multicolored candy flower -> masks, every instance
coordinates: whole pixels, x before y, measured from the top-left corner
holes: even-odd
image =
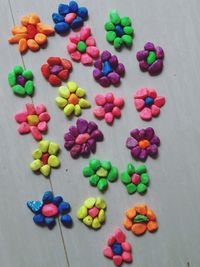
[[[133,158],[138,159],[144,161],[146,160],[148,156],[155,157],[157,156],[158,152],[158,146],[160,145],[160,141],[159,137],[155,135],[154,129],[152,127],[148,127],[145,129],[135,129],[130,132],[131,137],[128,137],[126,141],[126,147],[131,150],[131,154]]]
[[[25,70],[24,71],[23,67],[16,65],[13,69],[8,75],[8,82],[12,89],[15,94],[22,95],[29,94],[27,95],[32,95],[34,90],[33,79],[33,75],[32,71],[27,69]]]
[[[12,32],[13,36],[8,40],[10,44],[13,44],[18,43],[18,48],[20,52],[20,53],[24,53],[29,49],[34,52],[38,51],[42,45],[46,44],[47,42],[47,35],[51,35],[55,32],[53,28],[49,25],[41,23],[38,15],[34,13],[31,13],[21,18],[21,22],[22,26],[15,26],[12,28]]]
[[[130,47],[132,44],[133,40],[134,30],[132,26],[131,25],[131,20],[129,17],[125,16],[121,18],[116,10],[112,10],[109,15],[110,17],[110,21],[106,22],[105,27],[104,25],[106,32],[107,30],[106,37],[107,41],[111,43],[113,43],[114,47],[118,49],[119,48],[124,44],[128,47]]]
[[[88,122],[87,120],[80,118],[76,120],[76,126],[70,126],[69,128],[69,132],[67,132],[64,136],[65,143],[64,145],[66,149],[70,151],[70,154],[72,158],[78,158],[80,155],[84,157],[88,157],[92,151],[92,153],[95,153],[96,149],[96,142],[103,141],[104,136],[102,132],[98,129],[98,127],[96,123],[92,121]]]
[[[84,203],[79,209],[77,212],[77,218],[83,222],[86,225],[91,228],[95,229],[99,229],[105,221],[105,215],[106,203],[104,199],[100,197],[95,198],[91,197],[84,201]]]
[[[160,46],[155,47],[153,43],[149,42],[147,42],[144,47],[144,50],[138,51],[136,55],[137,59],[139,62],[139,66],[141,70],[141,71],[145,72],[148,71],[150,75],[155,75],[160,74],[163,68],[164,51],[163,50]]]
[[[124,75],[125,71],[125,68],[123,64],[118,62],[118,60],[117,56],[113,55],[108,51],[107,52],[106,50],[101,53],[101,57],[95,61],[94,65],[95,69],[93,71],[93,76],[94,78],[101,86],[106,87],[110,86],[112,83],[112,85],[117,86],[120,82],[120,78]]]
[[[85,177],[89,177],[89,182],[91,186],[93,186],[97,187],[100,191],[104,191],[107,189],[108,185],[108,181],[111,182],[113,182],[117,180],[118,176],[118,171],[117,167],[113,166],[112,165],[110,161],[105,160],[101,162],[100,160],[95,159],[91,159],[89,162],[89,166],[83,168],[83,174]]]
[[[59,92],[59,96],[55,98],[56,103],[59,108],[63,109],[65,115],[68,116],[72,115],[74,112],[75,116],[80,116],[81,114],[81,109],[84,108],[88,108],[91,106],[89,102],[85,99],[84,98],[86,95],[86,91],[78,86],[75,82],[69,82],[68,81],[67,86],[61,86],[58,91]]]
[[[134,95],[134,103],[136,107],[137,110],[140,111],[140,115],[141,119],[146,120],[151,120],[153,116],[154,117],[158,116],[160,113],[160,109],[165,103],[165,97],[163,96],[158,96],[156,91],[155,89],[141,88],[139,89],[138,89]]]
[[[54,13],[52,14],[52,18],[55,24],[55,31],[60,34],[64,34],[69,32],[71,28],[72,29],[75,29],[81,27],[88,16],[88,11],[86,7],[79,7],[77,3],[74,1],[70,1],[68,5],[64,4],[59,4],[58,9],[58,13]]]
[[[89,65],[93,64],[93,60],[99,57],[99,50],[96,46],[96,42],[94,38],[91,35],[91,30],[89,27],[85,26],[86,27],[82,27],[80,31],[80,35],[76,34],[71,34],[69,38],[71,40],[70,41],[67,46],[67,50],[73,60],[80,62],[85,65]]]
[[[32,152],[32,156],[34,160],[30,165],[31,170],[35,172],[41,171],[40,172],[46,177],[50,175],[51,169],[52,168],[57,168],[60,164],[60,162],[57,156],[56,156],[58,153],[60,148],[59,145],[53,142],[51,142],[48,140],[43,140],[38,143],[38,148],[36,149]]]
[[[155,232],[158,228],[158,224],[155,213],[150,209],[148,208],[146,204],[139,204],[135,206],[126,211],[126,216],[124,220],[124,226],[127,230],[131,230],[135,235],[140,235],[144,234],[147,230],[150,232]]]
[[[69,203],[64,201],[63,200],[62,196],[58,196],[54,197],[52,192],[50,191],[46,191],[43,196],[42,201],[35,201],[31,200],[27,201],[27,205],[30,210],[35,214],[33,218],[34,223],[40,226],[46,226],[50,229],[51,229],[55,226],[56,222],[56,218],[60,215],[60,220],[64,226],[68,228],[72,226],[72,219],[70,215],[68,214],[70,211],[71,207]]]
[[[26,134],[31,132],[32,136],[38,141],[42,139],[42,134],[40,133],[46,132],[48,128],[47,123],[50,119],[50,114],[46,111],[46,107],[42,104],[35,106],[31,103],[27,103],[29,104],[26,104],[26,111],[21,112],[16,114],[15,117],[16,122],[20,123],[20,125],[17,131],[21,134]]]
[[[132,247],[130,243],[126,241],[126,237],[123,231],[119,228],[115,231],[114,235],[110,236],[107,242],[107,247],[104,248],[103,252],[104,256],[108,258],[113,260],[113,261],[116,266],[120,266],[123,262],[130,263],[132,262]]]

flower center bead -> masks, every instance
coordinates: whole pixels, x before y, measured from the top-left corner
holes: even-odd
[[[145,149],[150,146],[150,142],[148,140],[144,139],[144,140],[139,141],[139,143],[138,143],[140,148]]]
[[[112,73],[113,69],[111,66],[109,61],[105,61],[103,64],[102,72],[106,77],[111,71]]]
[[[154,99],[151,97],[146,97],[144,101],[145,101],[145,106],[150,106],[154,103]]]
[[[156,59],[156,55],[154,51],[150,51],[148,56],[147,58],[147,62],[150,66]]]
[[[83,53],[86,51],[87,46],[84,41],[79,41],[77,45],[78,52],[79,50],[82,54]]]
[[[49,154],[47,153],[43,153],[42,157],[41,158],[42,163],[45,165],[48,163]]]
[[[75,141],[77,145],[78,144],[80,145],[86,142],[90,137],[91,136],[87,133],[83,133],[85,134],[79,134]]]
[[[99,209],[96,207],[92,207],[94,208],[89,209],[88,213],[93,219],[98,216],[99,212]]]
[[[34,39],[35,36],[38,32],[35,26],[31,24],[28,24],[27,27],[27,31],[28,37],[27,35],[28,39]]]
[[[24,86],[26,82],[26,80],[22,75],[18,75],[16,79],[17,84],[22,85],[20,86]]]
[[[123,251],[121,244],[117,242],[114,242],[112,246],[112,250],[115,256],[116,255],[121,255]]]
[[[69,98],[68,99],[68,103],[71,104],[75,105],[78,104],[79,100],[77,96],[75,95],[77,94],[71,94]]]
[[[39,122],[39,117],[36,115],[28,115],[27,118],[28,124],[31,126],[37,126],[37,125]]]
[[[118,37],[120,37],[125,34],[124,33],[122,26],[121,28],[121,25],[116,25],[115,30]]]

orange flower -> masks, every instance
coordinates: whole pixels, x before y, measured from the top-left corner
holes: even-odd
[[[29,49],[34,52],[39,50],[41,45],[43,45],[47,43],[47,36],[52,34],[55,32],[53,28],[49,25],[41,23],[38,15],[34,13],[31,13],[21,18],[21,26],[15,26],[12,28],[12,32],[13,36],[7,41],[11,44],[19,43],[18,44],[18,46],[20,53],[24,53]]]
[[[155,213],[150,209],[148,208],[146,204],[137,204],[137,205],[126,211],[126,217],[123,222],[124,226],[127,230],[131,230],[135,235],[141,235],[145,233],[147,229],[149,232],[153,232],[157,230],[158,228],[158,224],[157,222]]]

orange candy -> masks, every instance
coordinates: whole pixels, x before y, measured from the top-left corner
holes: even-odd
[[[23,39],[20,39],[18,47],[20,52],[21,53],[25,53],[26,52],[28,48],[27,41],[25,38],[21,38]]]
[[[127,209],[126,214],[129,219],[133,219],[135,217],[136,213],[136,212],[135,208],[133,208],[128,210]]]
[[[54,33],[55,32],[54,28],[49,25],[41,23],[39,23],[38,22],[37,27],[38,32],[42,33],[46,35],[50,35]]]
[[[133,224],[131,229],[132,231],[135,235],[140,235],[144,234],[147,228],[147,225],[144,223],[135,223],[137,224]]]
[[[68,99],[68,103],[75,105],[78,104],[79,100],[77,96],[75,95],[77,94],[71,94],[69,98]]]
[[[34,38],[37,43],[37,44],[42,45],[46,43],[47,41],[47,36],[45,34],[41,33],[37,33]]]
[[[27,34],[25,33],[20,33],[22,34],[17,34],[13,36],[10,38],[8,39],[10,40],[8,40],[10,44],[19,43],[20,39],[28,37],[27,36]]]
[[[27,40],[27,44],[30,49],[30,50],[34,51],[34,52],[39,50],[40,48],[36,41],[32,39],[28,39],[30,40]]]
[[[150,144],[150,142],[149,141],[144,139],[144,140],[139,141],[139,147],[143,149],[146,149]]]
[[[128,230],[130,230],[132,226],[132,221],[130,219],[126,218],[125,218],[123,223],[124,227]]]
[[[147,229],[151,232],[153,232],[157,230],[158,228],[158,223],[155,221],[149,221],[147,224]]]
[[[146,204],[138,204],[140,205],[136,205],[135,208],[136,212],[143,215],[146,215],[147,211],[147,207]]]

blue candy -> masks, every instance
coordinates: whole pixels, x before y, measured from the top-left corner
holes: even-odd
[[[70,27],[68,23],[64,22],[60,22],[56,24],[55,27],[54,26],[56,32],[60,34],[67,33],[70,29]]]
[[[63,200],[64,199],[60,196],[56,196],[53,200],[53,205],[54,203],[57,207]]]
[[[64,201],[60,203],[58,207],[59,212],[62,214],[64,214],[70,211],[71,206],[70,205],[68,202],[64,202]]]
[[[75,29],[82,26],[83,24],[83,19],[81,17],[77,16],[73,21],[71,24],[71,28],[74,29]]]
[[[123,29],[120,25],[116,25],[115,30],[118,37],[121,37],[124,33]]]
[[[54,217],[45,217],[44,222],[49,228],[53,228],[54,227],[56,222]]]
[[[71,1],[69,4],[69,8],[71,12],[76,13],[78,10],[78,5],[75,1]]]
[[[102,72],[106,77],[111,71],[112,73],[113,69],[111,66],[109,61],[105,61],[103,64]]]
[[[115,256],[116,255],[121,255],[123,251],[121,244],[117,242],[114,242],[112,246],[112,250]]]
[[[88,15],[88,11],[87,8],[83,7],[80,7],[78,10],[77,15],[84,19],[86,19]]]
[[[44,194],[42,199],[43,203],[48,203],[52,202],[54,197],[53,198],[53,193],[50,191],[46,191]]]
[[[57,13],[53,13],[52,16],[52,20],[53,18],[54,23],[64,22],[65,20],[63,16]]]
[[[61,216],[61,221],[63,225],[67,227],[71,227],[72,225],[72,219],[70,215],[68,214],[64,215]]]
[[[147,106],[151,106],[154,102],[154,99],[151,97],[146,97],[144,101],[145,101],[145,105]]]
[[[31,201],[27,201],[27,205],[32,212],[37,213],[40,211],[43,205],[44,204],[40,201],[33,201],[29,200]]]
[[[45,217],[41,214],[36,214],[38,215],[34,215],[33,220],[35,223],[36,224],[40,225],[44,225],[45,220],[44,219]]]
[[[64,4],[59,4],[58,9],[59,14],[64,16],[69,13],[70,13],[70,10],[68,5]]]

